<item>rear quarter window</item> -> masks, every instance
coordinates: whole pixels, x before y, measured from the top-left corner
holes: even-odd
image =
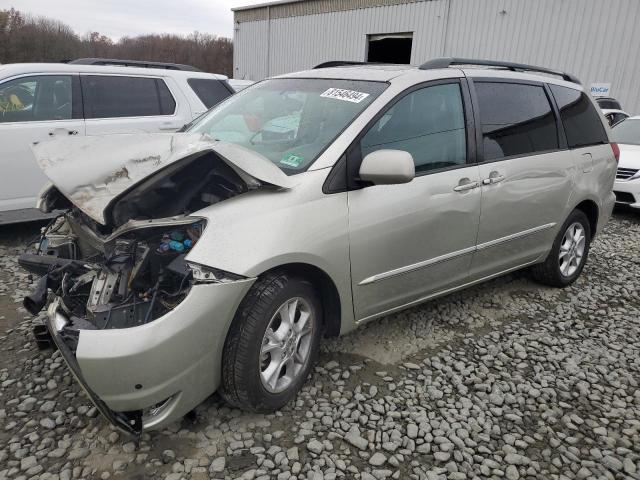
[[[192,78],[187,80],[188,84],[194,92],[206,107],[206,108],[210,108],[217,104],[221,101],[230,96],[233,93],[228,89],[226,87],[222,81],[213,79],[206,79]]]
[[[549,85],[559,109],[569,148],[576,148],[593,145],[608,143],[608,138],[600,117],[595,107],[584,92],[570,88],[556,85]]]

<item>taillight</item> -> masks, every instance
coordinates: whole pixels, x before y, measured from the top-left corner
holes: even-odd
[[[614,156],[617,163],[619,162],[620,155],[620,151],[619,147],[617,143],[612,143],[610,144],[613,151]]]

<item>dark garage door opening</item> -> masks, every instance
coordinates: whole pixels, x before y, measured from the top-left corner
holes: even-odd
[[[411,59],[412,39],[412,33],[400,33],[398,34],[383,34],[369,35],[368,39],[367,62],[373,62],[386,63],[409,64]]]

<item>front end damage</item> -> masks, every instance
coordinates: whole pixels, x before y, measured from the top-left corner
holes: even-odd
[[[73,374],[96,406],[112,424],[129,433],[139,435],[143,430],[160,426],[183,415],[216,389],[219,379],[216,373],[221,343],[236,307],[253,280],[186,261],[186,257],[199,240],[205,225],[204,219],[189,217],[173,220],[145,221],[115,238],[102,238],[78,221],[79,212],[72,211],[59,218],[44,231],[33,252],[22,254],[18,262],[30,272],[41,275],[33,292],[24,299],[24,307],[35,316],[50,299],[45,326]]]
[[[186,157],[176,154],[161,167],[145,176],[139,173],[126,184],[121,177],[81,183],[75,188],[63,182],[51,186],[42,193],[39,204],[42,210],[65,209],[64,213],[44,228],[40,237],[18,261],[24,268],[40,277],[33,292],[24,299],[24,307],[36,316],[48,303],[46,329],[79,383],[96,406],[111,423],[126,432],[137,435],[146,429],[158,428],[183,416],[216,390],[220,382],[220,366],[225,337],[238,306],[255,279],[189,261],[189,254],[200,245],[209,217],[198,216],[198,210],[259,188],[284,189],[287,177],[262,164],[256,172],[249,172],[255,165],[224,158],[218,151],[224,151],[232,157],[239,152],[228,146],[217,149],[215,142],[204,142],[196,152],[192,144]],[[56,171],[49,177],[54,180],[62,175],[61,159],[48,156],[45,162]],[[90,188],[98,193],[83,203],[82,199]],[[73,157],[73,152],[65,146],[64,153]],[[36,335],[43,344],[43,331]]]

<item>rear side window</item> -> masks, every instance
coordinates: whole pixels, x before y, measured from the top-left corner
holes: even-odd
[[[170,115],[174,113],[176,105],[175,101],[165,83],[160,79],[139,77],[115,76],[96,76],[90,75],[82,77],[82,83],[85,117],[89,119],[104,118],[132,117]]]
[[[484,149],[484,160],[494,160],[506,157],[522,155],[553,150],[559,148],[557,125],[551,106],[543,87],[535,85],[494,82],[475,82],[475,89],[478,100]]]
[[[211,79],[202,79],[192,78],[187,80],[188,84],[202,102],[207,108],[210,108],[231,95],[231,93],[225,86],[222,81]]]
[[[554,97],[558,105],[566,136],[569,148],[574,148],[605,143],[608,143],[607,136],[599,115],[592,103],[583,92],[571,88],[554,85],[550,85]]]

